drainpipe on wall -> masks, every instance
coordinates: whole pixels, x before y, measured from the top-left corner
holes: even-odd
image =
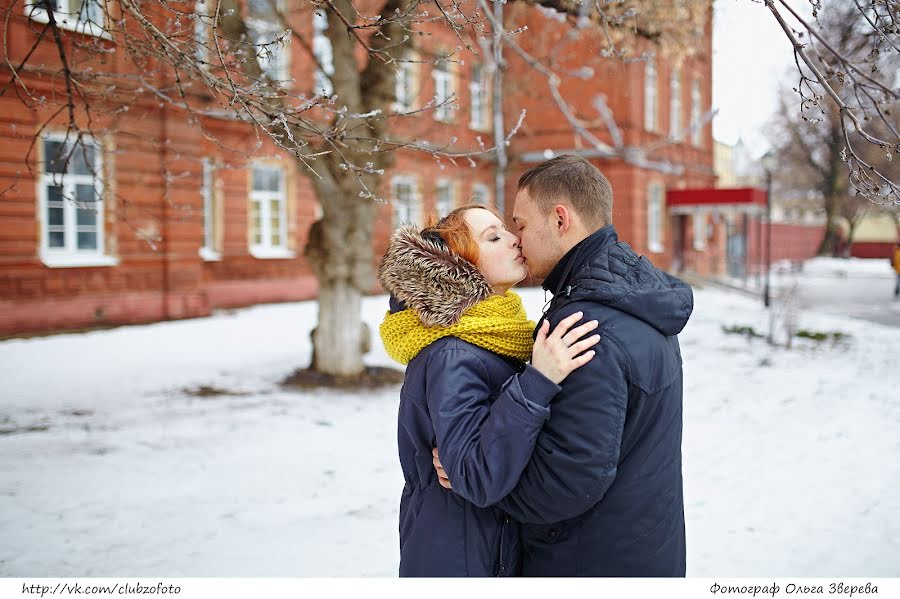
[[[168,304],[170,288],[169,273],[170,269],[169,242],[169,179],[167,171],[168,143],[168,105],[164,100],[161,109],[161,122],[160,129],[162,146],[160,152],[160,165],[162,181],[162,250],[163,254],[162,266],[163,270],[161,295],[162,299],[162,320],[170,320],[171,318]],[[165,77],[161,74],[162,83],[165,84]],[[159,89],[165,89],[162,84]]]
[[[503,115],[503,71],[505,67],[503,56],[503,37],[505,33],[502,27],[504,21],[503,2],[493,2],[494,21],[502,25],[493,27],[492,47],[494,67],[492,91],[492,104],[494,139],[496,149],[495,192],[495,200],[496,208],[505,222],[505,200],[506,174],[508,163],[508,157],[505,142],[505,135]]]

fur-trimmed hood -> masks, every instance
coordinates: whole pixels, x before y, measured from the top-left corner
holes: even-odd
[[[455,324],[466,310],[493,294],[493,290],[475,266],[463,258],[449,251],[442,239],[435,236],[423,236],[415,226],[407,225],[399,228],[392,234],[388,249],[379,267],[378,275],[384,289],[409,308],[414,309],[425,326],[449,326]]]

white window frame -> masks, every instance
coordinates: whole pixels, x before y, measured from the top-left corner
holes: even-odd
[[[409,224],[418,225],[421,213],[419,203],[420,199],[418,191],[418,183],[415,177],[407,175],[396,175],[391,180],[392,221],[394,227],[405,224]],[[407,202],[402,202],[399,191],[400,186],[408,186],[410,194]],[[405,210],[406,214],[402,214]]]
[[[210,56],[210,44],[212,40],[212,25],[209,13],[209,8],[213,0],[196,0],[194,12],[194,36],[195,50],[194,55],[197,60],[208,64]]]
[[[682,121],[682,114],[683,108],[682,104],[681,81],[681,74],[679,69],[674,69],[671,74],[670,81],[670,138],[676,141],[681,141],[684,137],[684,127]]]
[[[649,57],[644,68],[644,128],[648,131],[658,131],[659,96],[658,83],[658,75],[655,57]]]
[[[491,190],[488,185],[481,183],[474,183],[472,186],[472,201],[475,203],[487,206],[491,206],[492,203]],[[478,200],[479,196],[483,198],[483,202]]]
[[[408,53],[396,62],[395,89],[395,100],[393,107],[396,112],[407,112],[413,110],[416,106],[418,102],[418,62],[409,62],[415,59]]]
[[[438,179],[435,191],[435,209],[439,218],[446,216],[449,212],[453,210],[455,206],[455,194],[456,186],[454,181],[447,179]],[[442,194],[446,194],[448,197],[442,199]]]
[[[262,16],[254,16],[252,3],[248,1],[246,23],[250,40],[257,55],[257,62],[265,75],[274,81],[284,82],[288,79],[290,71],[290,35],[284,36],[282,44],[271,44],[276,39],[285,35],[284,25],[272,14],[273,20],[268,20]],[[275,1],[275,6],[280,13],[284,10],[284,0],[258,0],[263,2]],[[272,57],[262,54],[264,50],[261,46],[266,43],[270,43],[265,49]],[[209,3],[214,0],[205,0]]]
[[[103,6],[107,0],[92,0],[89,6],[95,9],[88,15],[89,19],[85,21],[80,18],[81,14],[72,13],[72,3],[76,0],[47,0],[54,2],[57,8],[53,12],[56,23],[62,29],[68,30],[83,34],[106,39],[112,39],[110,34],[105,29],[105,13]],[[25,15],[36,22],[49,23],[49,14],[45,8],[38,6],[39,0],[25,0],[24,5],[24,11]]]
[[[74,143],[73,134],[51,132],[41,136],[41,170],[38,180],[38,211],[41,235],[39,253],[41,259],[44,264],[51,267],[72,267],[113,266],[119,263],[116,258],[105,255],[105,219],[102,147],[95,139],[89,136],[82,136],[82,142],[93,147],[93,174],[56,173],[46,173],[46,142]],[[75,201],[75,191],[78,184],[93,186],[97,200],[94,205],[95,217],[95,225],[77,225],[79,203]],[[63,188],[62,195],[63,225],[50,225],[48,221],[49,195],[47,189],[51,186],[59,186]],[[96,248],[86,249],[77,249],[77,235],[80,227],[91,227],[96,236]],[[61,248],[49,246],[50,226],[61,227],[64,235],[64,246]],[[76,149],[70,156],[69,163],[74,159],[74,153],[82,150]]]
[[[221,255],[217,249],[218,227],[216,194],[215,190],[216,168],[212,160],[205,157],[202,161],[202,171],[201,192],[203,203],[203,244],[199,251],[199,255],[206,261],[217,261],[221,259]]]
[[[471,78],[469,82],[470,104],[470,121],[469,125],[471,129],[482,131],[487,130],[490,124],[491,105],[490,82],[490,72],[487,66],[483,65],[472,65]]]
[[[270,163],[256,163],[251,166],[250,173],[250,195],[248,207],[249,240],[250,254],[256,258],[264,259],[275,258],[292,258],[296,255],[289,249],[287,235],[287,214],[286,171],[282,166]],[[279,174],[279,190],[260,190],[254,189],[254,174],[257,169],[275,171]],[[272,245],[271,215],[271,200],[278,200],[279,220],[279,237],[282,242],[278,245]],[[255,230],[252,218],[253,212],[252,207],[254,203],[259,204],[261,243],[256,243],[254,237]]]
[[[320,94],[324,96],[331,96],[334,92],[333,84],[330,77],[334,75],[333,50],[331,43],[325,32],[328,26],[327,13],[321,9],[313,10],[313,53],[321,68],[316,68],[314,74],[314,95]]]
[[[703,211],[700,211],[693,214],[692,218],[693,234],[693,248],[696,250],[705,250],[707,247],[707,213]]]
[[[434,113],[434,119],[441,122],[453,122],[453,118],[454,106],[453,102],[440,105],[454,97],[455,91],[454,75],[452,65],[448,60],[442,60],[433,65],[432,74],[435,92],[434,99],[435,106]]]
[[[651,183],[648,188],[647,209],[647,241],[648,251],[652,253],[660,253],[664,251],[663,240],[663,229],[665,196],[663,184],[658,183]]]
[[[691,97],[692,101],[691,112],[691,120],[693,129],[691,136],[693,145],[700,148],[703,144],[703,127],[701,126],[702,110],[702,93],[699,79],[694,79],[692,84]]]

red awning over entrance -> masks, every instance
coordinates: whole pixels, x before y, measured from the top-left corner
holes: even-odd
[[[686,189],[670,190],[666,192],[666,201],[668,209],[671,214],[691,214],[699,212],[713,212],[759,214],[765,210],[766,202],[766,190],[754,188],[740,188],[726,189],[706,188],[704,189]]]

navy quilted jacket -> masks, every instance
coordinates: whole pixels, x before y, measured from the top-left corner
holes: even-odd
[[[562,383],[562,391],[553,399],[552,414],[538,435],[534,452],[516,487],[496,505],[521,523],[524,576],[684,576],[686,547],[683,505],[682,464],[682,363],[677,336],[692,313],[693,298],[690,286],[659,270],[618,239],[612,225],[595,232],[568,253],[545,280],[544,287],[555,294],[545,314],[553,326],[573,312],[583,311],[586,320],[598,319],[602,339],[591,362],[570,374]]]
[[[549,403],[561,388],[532,368],[451,336],[432,342],[409,362],[401,392],[398,419],[399,456],[405,480],[400,509],[400,576],[511,576],[520,572],[521,554],[517,524],[494,504],[513,489],[531,456],[537,434],[549,416]],[[400,299],[416,311],[423,322],[446,323],[456,322],[467,309],[493,292],[481,273],[470,263],[449,251],[443,241],[434,235],[424,236],[412,226],[396,229],[379,270],[379,279],[391,295],[391,311],[405,309]],[[440,486],[432,462],[432,448],[440,447],[441,461],[455,488],[452,492]]]
[[[501,509],[491,506],[511,491],[532,454],[537,435],[549,415],[548,404],[561,388],[534,369],[451,336],[432,342],[409,363],[401,393],[398,420],[399,454],[405,480],[400,509],[400,576],[512,576],[520,573],[521,557],[518,527]],[[453,492],[440,487],[432,462],[432,450],[439,446],[441,461],[454,487]]]

